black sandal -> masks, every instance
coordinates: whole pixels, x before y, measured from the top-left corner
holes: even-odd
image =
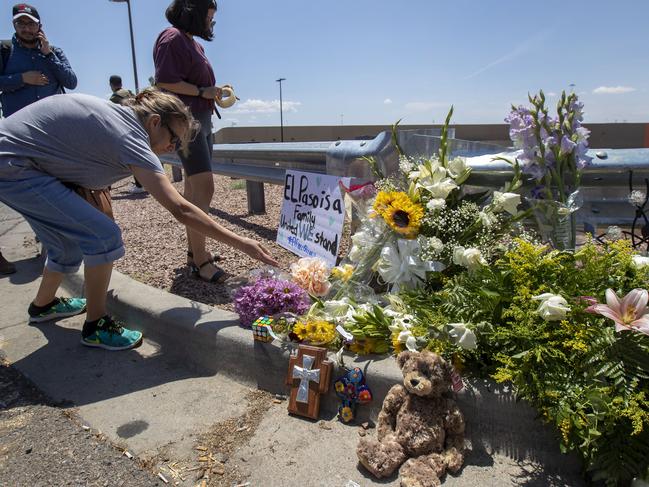
[[[193,261],[193,252],[191,251],[187,251],[187,254],[188,260],[191,260],[191,262],[187,262],[187,265],[191,268],[193,273],[194,269],[199,269]],[[215,254],[209,258],[208,261],[209,262],[215,263],[224,260],[224,258],[218,254]]]
[[[196,268],[196,273],[192,273],[199,279],[205,282],[212,283],[219,283],[223,282],[226,272],[221,268],[217,266],[216,267],[217,270],[214,273],[209,279],[205,278],[200,274],[200,269],[210,264],[214,265],[212,260],[208,260]]]

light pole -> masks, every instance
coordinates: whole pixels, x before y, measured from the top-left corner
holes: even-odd
[[[280,78],[275,81],[279,83],[280,97],[280,113],[281,135],[281,142],[285,141],[284,140],[283,127],[283,106],[282,99],[282,81],[283,81],[287,80],[284,78]]]
[[[127,3],[129,22],[130,35],[132,54],[132,59],[134,76],[135,88],[136,94],[139,93],[139,86],[137,73],[136,60],[133,29],[132,22],[132,16],[131,11],[130,0],[108,0],[116,3]]]

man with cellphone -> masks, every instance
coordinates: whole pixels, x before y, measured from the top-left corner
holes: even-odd
[[[51,45],[42,29],[40,17],[36,8],[27,4],[21,3],[13,6],[12,16],[15,33],[10,45],[2,47],[2,71],[0,75],[0,98],[3,116],[7,117],[24,107],[43,98],[60,93],[64,93],[65,89],[74,89],[77,84],[77,78],[62,50]]]

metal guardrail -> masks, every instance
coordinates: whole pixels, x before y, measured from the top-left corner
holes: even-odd
[[[365,158],[373,157],[386,175],[398,167],[398,160],[389,132],[383,132],[371,140],[316,142],[220,144],[214,145],[212,168],[214,173],[246,180],[249,212],[262,214],[265,210],[263,183],[284,184],[285,170],[291,169],[364,179],[372,179],[372,174]],[[636,217],[634,208],[627,201],[628,193],[635,188],[645,191],[649,180],[649,149],[599,149],[588,152],[593,158],[593,164],[584,170],[581,185],[585,203],[577,214],[578,220],[592,226],[613,225],[630,225]],[[472,170],[468,183],[474,186],[496,188],[500,186],[511,177],[511,168],[506,162],[493,160],[495,155],[512,158],[516,154],[504,147],[475,142],[453,139],[449,141],[452,154],[464,156]],[[399,133],[400,144],[409,146],[408,153],[430,154],[437,150],[439,140],[438,133],[431,136],[430,132],[414,131],[410,133]],[[163,162],[179,167],[180,162],[174,154],[160,157]]]

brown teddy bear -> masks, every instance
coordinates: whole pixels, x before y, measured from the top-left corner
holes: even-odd
[[[448,397],[452,382],[451,376],[452,366],[436,354],[427,351],[419,352],[404,351],[398,355],[397,362],[402,371],[404,379],[403,384],[393,385],[384,400],[377,424],[378,439],[363,437],[360,441],[356,452],[361,464],[374,475],[379,478],[390,476],[400,466],[401,487],[429,487],[441,485],[440,479],[446,472],[457,473],[462,466],[464,459],[464,436],[465,424],[463,416],[454,400]]]

